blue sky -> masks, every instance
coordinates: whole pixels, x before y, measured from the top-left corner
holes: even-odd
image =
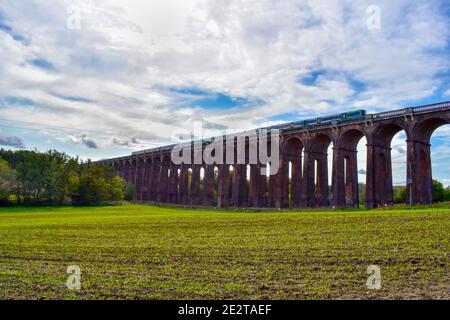
[[[450,30],[450,4],[446,1],[370,1],[288,0],[284,1],[204,0],[103,0],[75,0],[23,1],[1,0],[0,8],[0,147],[45,150],[55,148],[80,157],[96,159],[125,155],[137,150],[170,143],[180,128],[192,131],[194,122],[203,121],[205,136],[213,135],[226,130],[239,130],[340,112],[346,110],[365,109],[372,112],[450,100],[449,48]],[[449,128],[441,127],[433,137],[433,176],[450,185],[450,155]],[[406,143],[400,133],[393,141],[394,182],[400,184],[404,181]],[[373,4],[379,8],[379,28],[368,28],[367,22],[374,16],[366,9]],[[359,145],[360,168],[363,173],[365,150],[363,141]]]

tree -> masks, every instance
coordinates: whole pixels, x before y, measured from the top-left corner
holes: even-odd
[[[120,201],[124,200],[125,195],[124,194],[124,187],[125,183],[123,179],[120,177],[116,176],[111,179],[110,188],[111,200],[114,201]]]
[[[0,203],[4,203],[8,202],[9,198],[13,191],[13,189],[16,183],[15,178],[15,173],[10,167],[7,161],[6,161],[1,158],[0,159]]]
[[[61,164],[58,166],[58,170],[56,174],[56,188],[55,199],[54,203],[58,204],[60,206],[64,204],[68,204],[72,203],[72,199],[76,196],[79,188],[79,178],[78,174],[79,164],[78,159],[69,159],[66,164]]]
[[[106,171],[104,166],[93,166],[87,165],[83,171],[80,178],[79,185],[79,205],[98,205],[106,201],[110,200],[110,186],[107,181],[105,176]]]
[[[79,165],[78,159],[71,159],[68,155],[53,150],[46,153],[42,153],[35,151],[21,151],[13,153],[6,153],[2,151],[8,158],[11,165],[15,168],[17,175],[16,195],[19,203],[38,204],[63,204],[65,197],[66,180],[75,167]]]
[[[450,201],[450,186],[446,188],[445,191],[445,201]]]
[[[432,190],[433,202],[439,202],[446,201],[446,190],[441,182],[438,181],[433,179],[432,182]]]
[[[44,155],[36,152],[22,152],[18,151],[18,157],[21,161],[16,164],[17,180],[17,184],[16,193],[19,203],[25,203],[38,202],[42,192],[45,178],[45,173],[48,171],[46,167],[48,164]]]
[[[81,173],[79,177],[79,184],[76,204],[83,205],[99,205],[108,201],[120,201],[124,199],[125,185],[124,181],[122,178],[115,176],[114,171],[111,167],[107,167],[102,165],[96,165],[94,166],[89,163],[82,165]]]

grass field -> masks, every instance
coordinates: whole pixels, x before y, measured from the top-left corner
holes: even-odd
[[[131,205],[127,206],[92,208],[20,208],[0,209],[0,299],[220,299],[322,299],[331,298],[368,299],[419,298],[448,299],[450,286],[449,261],[450,207],[432,209],[326,212],[251,212],[190,210]],[[67,270],[68,265],[78,265],[82,271],[81,290],[71,291],[66,288]],[[367,266],[380,265],[382,280],[382,290],[370,290],[366,288]]]

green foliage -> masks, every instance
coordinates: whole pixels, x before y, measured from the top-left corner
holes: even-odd
[[[123,179],[116,177],[113,168],[87,163],[83,163],[77,158],[73,158],[64,153],[53,151],[42,153],[35,151],[10,151],[0,150],[0,155],[7,161],[2,161],[0,165],[0,181],[6,180],[10,183],[0,183],[0,198],[11,198],[13,191],[16,204],[37,205],[96,205],[108,201],[120,201],[124,199],[124,193],[125,185]],[[14,169],[8,171],[9,165]]]
[[[53,203],[57,202],[58,205],[68,204],[72,203],[72,199],[76,197],[78,193],[80,185],[79,182],[79,177],[78,173],[79,169],[79,163],[77,159],[69,159],[65,165],[60,165],[57,171],[56,176],[56,191]]]
[[[445,188],[444,187],[442,183],[436,180],[432,180],[432,190],[433,202],[439,202],[450,201],[450,189],[449,187]]]
[[[404,186],[396,186],[393,188],[394,196],[394,203],[400,204],[401,203],[405,203],[406,201],[406,194],[407,188]]]
[[[125,183],[124,199],[128,201],[131,201],[136,200],[136,189],[134,185],[130,183]]]
[[[9,202],[9,198],[12,192],[16,182],[15,181],[15,173],[10,167],[7,161],[6,161],[1,158],[0,159],[0,204],[4,204]]]
[[[82,174],[80,178],[79,187],[79,204],[84,205],[96,205],[111,199],[110,198],[110,186],[107,181],[105,177],[105,168],[102,166],[89,166],[84,169]]]
[[[363,183],[359,183],[358,186],[359,200],[360,206],[364,206],[365,202],[366,194],[366,185]]]
[[[118,176],[114,176],[111,180],[110,186],[110,190],[111,200],[114,201],[120,201],[125,199],[124,187],[125,183],[123,179],[122,178]]]

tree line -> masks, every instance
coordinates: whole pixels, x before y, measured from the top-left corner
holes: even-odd
[[[442,183],[438,181],[433,179],[432,182],[432,194],[433,202],[437,203],[438,202],[445,202],[450,201],[450,187],[445,187]],[[408,190],[406,186],[393,186],[393,197],[394,203],[399,204],[408,203],[409,198],[409,194],[406,194]],[[364,204],[365,200],[365,184],[359,183],[359,193],[360,203]]]
[[[91,161],[83,162],[78,158],[53,150],[45,152],[19,150],[15,151],[0,149],[0,205],[54,205],[58,206],[65,205],[98,205],[132,199],[134,190],[121,178],[117,176],[111,167],[100,165],[92,165]]]

